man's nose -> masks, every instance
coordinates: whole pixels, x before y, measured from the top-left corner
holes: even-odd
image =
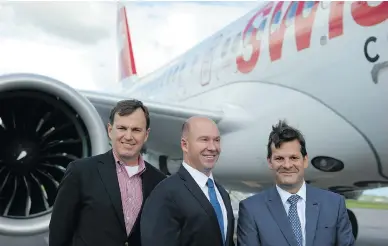
[[[127,130],[124,135],[124,138],[128,140],[132,139],[133,135],[131,130]]]
[[[284,161],[284,165],[282,165],[286,168],[291,168],[293,165],[289,159],[287,157]]]
[[[214,142],[215,141],[209,141],[208,146],[207,145],[208,150],[215,151],[217,150],[217,148]]]

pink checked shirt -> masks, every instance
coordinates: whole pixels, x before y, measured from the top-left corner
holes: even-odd
[[[117,173],[121,196],[122,205],[126,230],[127,234],[129,235],[137,218],[139,212],[143,201],[142,186],[141,176],[139,175],[145,171],[145,164],[143,159],[141,155],[139,157],[139,169],[137,173],[130,177],[129,176],[124,163],[119,159],[114,151],[113,152],[114,156],[116,165],[116,169]]]

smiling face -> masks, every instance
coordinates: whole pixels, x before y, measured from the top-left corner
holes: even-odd
[[[142,148],[144,144],[147,140],[149,133],[149,129],[146,128],[146,118],[144,113],[142,109],[138,108],[129,115],[120,116],[117,112],[114,116],[113,124],[108,123],[108,133],[111,140],[113,152],[114,150],[118,157],[128,165],[136,165]]]
[[[295,187],[299,187],[303,183],[304,177],[304,170],[308,165],[308,159],[307,154],[304,158],[301,152],[301,146],[298,140],[296,138],[295,140],[282,143],[279,148],[275,148],[273,143],[271,147],[272,154],[270,158],[268,158],[269,167],[274,173],[276,179],[276,183],[280,186]]]
[[[182,138],[181,145],[184,155],[186,162],[194,168],[208,175],[213,168],[218,159],[221,152],[220,139],[220,134],[217,127],[215,123],[208,119],[204,118],[194,118],[189,123],[189,128]]]

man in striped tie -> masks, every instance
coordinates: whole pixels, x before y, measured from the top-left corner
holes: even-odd
[[[184,160],[178,172],[159,184],[151,194],[145,204],[141,219],[141,237],[143,246],[233,246],[234,218],[229,195],[223,187],[215,181],[212,172],[221,152],[221,139],[217,126],[212,120],[202,117],[192,117],[184,123],[182,132],[181,145]]]

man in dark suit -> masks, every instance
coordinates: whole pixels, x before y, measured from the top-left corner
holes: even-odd
[[[184,161],[178,172],[161,182],[153,191],[145,204],[141,220],[141,237],[143,246],[234,246],[233,240],[234,226],[234,218],[229,195],[221,185],[214,181],[212,171],[221,151],[220,146],[220,136],[216,123],[204,117],[191,117],[183,126],[181,145]]]
[[[71,162],[60,185],[53,210],[50,225],[49,246],[124,246],[133,245],[140,246],[140,215],[144,202],[157,184],[165,178],[164,174],[143,160],[140,152],[148,137],[150,123],[148,110],[139,100],[125,100],[120,102],[112,109],[108,126],[108,133],[111,140],[112,149],[107,153]]]
[[[308,159],[304,137],[297,129],[287,125],[285,121],[280,121],[278,125],[273,127],[267,146],[269,167],[274,173],[276,185],[271,188],[246,199],[240,202],[237,230],[237,246],[268,246],[272,245],[281,246],[329,246],[334,245],[347,246],[354,245],[354,239],[351,225],[348,216],[344,198],[340,195],[324,190],[312,187],[304,182],[304,170],[308,165]]]

